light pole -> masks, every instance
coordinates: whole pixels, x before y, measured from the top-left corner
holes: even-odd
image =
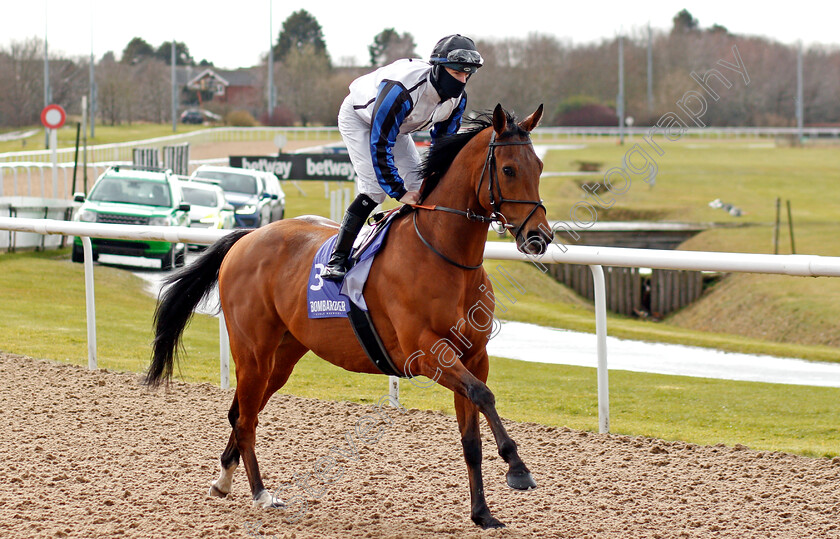
[[[90,55],[89,84],[89,107],[90,129],[90,137],[95,138],[95,121],[97,105],[96,104],[96,89],[94,67],[93,33],[93,10],[91,6],[91,18]]]
[[[618,118],[619,138],[619,142],[622,146],[624,142],[624,117],[625,113],[624,108],[624,62],[623,39],[623,29],[618,38],[618,85],[617,108]]]
[[[269,0],[269,32],[270,36],[269,43],[269,50],[267,64],[268,73],[267,74],[267,117],[271,122],[274,109],[274,105],[276,100],[274,84],[273,61],[273,6],[272,0]]]
[[[177,131],[177,95],[176,72],[176,62],[175,41],[174,38],[171,44],[171,53],[170,57],[171,61],[171,73],[172,95],[171,99],[172,129],[173,133]]]
[[[44,46],[44,107],[47,107],[50,103],[50,87],[49,72],[48,49],[47,26],[48,28],[48,8],[46,0],[45,3],[45,23]],[[45,130],[45,148],[49,148],[50,139],[48,130]]]
[[[800,39],[798,44],[797,53],[797,87],[796,110],[797,132],[798,144],[802,145],[804,137],[803,131],[804,121],[803,85],[803,56],[802,43]]]

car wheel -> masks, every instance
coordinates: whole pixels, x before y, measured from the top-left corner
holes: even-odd
[[[161,270],[167,271],[173,269],[176,265],[176,251],[174,243],[167,253],[162,259],[161,266]]]
[[[72,249],[71,260],[75,263],[84,263],[84,255],[83,248],[79,246],[74,245]]]
[[[84,250],[82,246],[73,245],[71,256],[72,262],[77,263],[84,263]],[[92,261],[98,261],[98,256],[96,251],[92,251]]]

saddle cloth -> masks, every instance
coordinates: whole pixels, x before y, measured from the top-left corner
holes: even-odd
[[[352,256],[355,262],[341,283],[324,280],[319,276],[328,263],[338,235],[330,237],[318,250],[311,266],[307,288],[308,318],[321,318],[346,317],[350,309],[350,301],[364,311],[368,310],[363,295],[363,291],[374,257],[384,245],[388,230],[396,212],[392,212],[370,230],[368,236],[363,236]]]

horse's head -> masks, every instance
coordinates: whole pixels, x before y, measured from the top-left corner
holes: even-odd
[[[546,211],[539,194],[539,180],[544,165],[534,151],[529,134],[539,123],[543,110],[542,105],[523,121],[517,123],[502,109],[501,105],[497,105],[493,112],[489,146],[477,193],[482,206],[507,229],[511,231],[519,250],[524,253],[539,255],[545,252],[548,244],[552,241],[553,235],[546,219]]]

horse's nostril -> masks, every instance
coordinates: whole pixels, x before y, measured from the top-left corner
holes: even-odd
[[[531,231],[527,233],[527,244],[533,255],[534,254],[544,254],[546,251],[548,242],[545,234],[540,231]]]

